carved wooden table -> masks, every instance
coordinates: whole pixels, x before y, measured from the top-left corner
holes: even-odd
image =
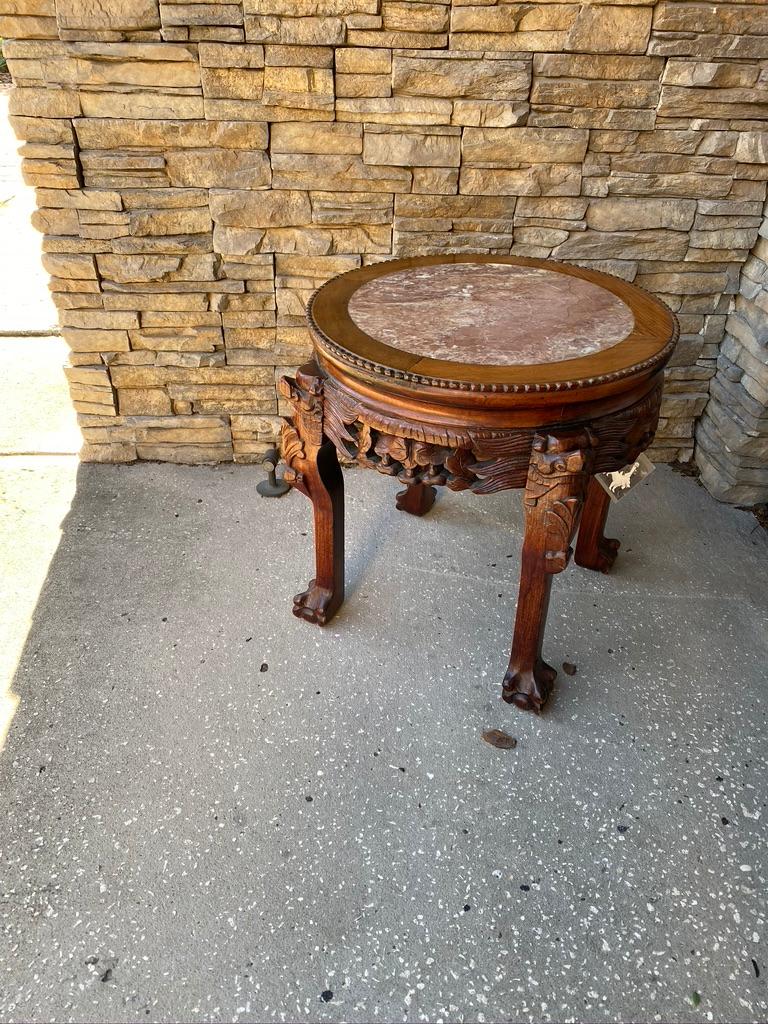
[[[578,527],[575,562],[589,569],[608,572],[620,544],[603,536],[609,498],[592,474],[623,468],[651,443],[658,420],[664,367],[677,340],[678,326],[669,309],[644,291],[609,275],[551,261],[514,257],[446,255],[389,261],[361,268],[331,280],[316,292],[307,309],[316,358],[280,381],[280,391],[294,406],[293,424],[284,427],[283,448],[287,479],[313,501],[316,573],[307,590],[294,599],[295,615],[324,626],[342,604],[344,593],[343,480],[337,454],[397,479],[406,486],[397,495],[397,508],[420,517],[432,507],[436,485],[483,494],[524,487],[525,531],[520,585],[510,663],[503,682],[503,700],[539,712],[549,694],[557,672],[543,660],[541,650],[552,577],[566,567]]]

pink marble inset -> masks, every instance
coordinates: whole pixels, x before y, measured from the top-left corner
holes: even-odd
[[[599,352],[621,342],[633,329],[634,317],[628,306],[608,291],[588,281],[556,271],[516,265],[488,263],[453,263],[407,269],[378,278],[360,287],[349,300],[349,314],[354,323],[370,337],[407,352],[429,358],[484,365],[516,365],[567,360]]]

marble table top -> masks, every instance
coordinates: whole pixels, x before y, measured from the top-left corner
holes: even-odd
[[[630,308],[608,290],[578,277],[548,269],[499,263],[469,263],[465,262],[416,267],[379,277],[358,288],[349,299],[348,314],[355,324],[371,338],[407,352],[429,358],[484,365],[520,365],[561,361],[585,356],[607,349],[625,339],[633,330],[634,318]]]

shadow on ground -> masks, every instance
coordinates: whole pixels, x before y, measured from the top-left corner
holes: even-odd
[[[444,495],[423,521],[395,512],[392,482],[368,472],[348,474],[350,602],[324,631],[292,618],[289,601],[310,576],[309,504],[297,493],[272,502],[255,497],[256,469],[83,465],[12,684],[19,701],[0,760],[0,797],[4,812],[0,1017],[11,1020],[630,1020],[760,1020],[766,1015],[765,893],[766,645],[766,537],[749,514],[716,505],[696,484],[662,469],[616,507],[612,524],[625,543],[615,577],[603,578],[572,567],[557,579],[545,653],[552,664],[577,663],[575,677],[561,675],[551,708],[538,720],[498,700],[511,632],[522,525],[518,495]],[[514,733],[519,746],[507,752],[484,745],[479,734],[494,726]]]

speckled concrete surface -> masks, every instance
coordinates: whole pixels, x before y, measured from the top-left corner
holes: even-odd
[[[538,720],[498,700],[510,636],[522,522],[518,495],[443,494],[428,517],[418,521],[395,511],[393,482],[369,472],[348,474],[350,602],[325,632],[291,617],[290,599],[310,575],[309,503],[298,493],[273,502],[255,497],[256,469],[83,466],[13,684],[19,702],[2,753],[0,1016],[4,1021],[529,1021],[758,1021],[766,1019],[766,711],[766,537],[749,514],[717,505],[694,482],[661,469],[613,510],[614,531],[625,543],[615,574],[607,579],[572,567],[556,581],[545,654],[553,664],[577,663],[576,676],[562,676],[548,712]],[[47,490],[44,471],[30,477],[6,462],[6,489]],[[495,726],[516,735],[517,749],[497,750],[480,741],[481,731]]]

